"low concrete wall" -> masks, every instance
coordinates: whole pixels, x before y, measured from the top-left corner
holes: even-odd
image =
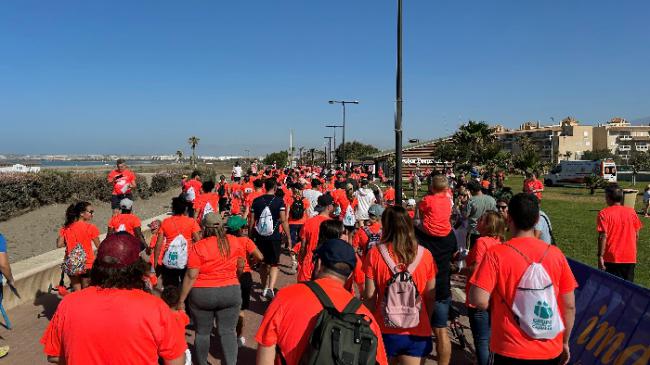
[[[6,310],[10,309],[25,303],[33,303],[35,298],[41,294],[47,292],[50,285],[57,286],[60,280],[61,274],[61,264],[63,260],[65,252],[65,248],[59,248],[41,255],[11,264],[16,288],[21,297],[19,298],[13,294],[7,285],[3,285],[3,305]],[[168,216],[164,214],[142,221],[142,228],[145,237],[149,236],[145,233],[149,231],[147,224],[156,219],[163,219]],[[100,241],[105,238],[105,234],[100,235]]]

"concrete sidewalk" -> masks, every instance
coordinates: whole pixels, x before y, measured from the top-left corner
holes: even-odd
[[[23,365],[33,365],[48,364],[39,341],[60,300],[55,294],[41,293],[32,304],[23,304],[7,312],[15,329],[9,330],[3,327],[0,328],[0,345],[9,345],[11,349],[9,354],[4,358],[0,359],[0,364]],[[261,321],[263,313],[267,305],[266,300],[260,298],[261,291],[258,274],[254,272],[253,277],[255,281],[250,310],[246,314],[246,322],[245,329],[246,345],[239,350],[239,364],[255,364],[256,343],[254,339],[255,333]],[[473,364],[473,353],[468,347],[463,350],[450,332],[453,347],[452,364],[466,365]],[[221,364],[220,358],[221,352],[218,337],[213,333],[209,362],[214,365]],[[295,276],[281,273],[278,282],[279,288],[295,283]],[[464,292],[459,288],[462,283],[454,282],[454,301],[464,302]],[[464,333],[471,347],[472,340],[466,317],[462,317],[461,321],[465,327]],[[426,364],[436,364],[435,351],[427,360]],[[187,331],[187,338],[191,348],[193,342],[192,331]],[[289,265],[288,257],[282,256],[282,264]],[[285,270],[287,265],[280,268]]]

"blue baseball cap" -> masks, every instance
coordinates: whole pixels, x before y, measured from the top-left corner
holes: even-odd
[[[352,246],[348,243],[340,239],[328,239],[315,249],[313,252],[316,258],[320,259],[323,265],[336,272],[344,276],[349,276],[356,265],[356,255]],[[342,270],[334,267],[334,265],[338,263],[344,263],[349,266],[349,270]]]

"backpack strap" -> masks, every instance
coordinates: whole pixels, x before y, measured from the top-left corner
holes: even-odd
[[[554,236],[552,227],[550,222],[548,218],[545,214],[540,214],[540,218],[541,216],[545,221],[549,229],[549,234],[551,239],[551,243],[552,245],[556,245],[555,238]]]
[[[409,265],[407,269],[412,275],[419,264],[424,254],[424,249],[421,245],[417,245],[417,253],[415,258],[413,262]]]
[[[316,282],[312,281],[303,282],[314,294],[320,302],[322,306],[326,309],[332,309],[336,310],[336,309],[331,300],[326,293]]]
[[[353,296],[352,298],[346,306],[342,311],[341,313],[344,314],[355,314],[357,310],[361,307],[361,302],[358,298]]]
[[[511,248],[515,251],[521,256],[530,264],[534,263],[534,261],[524,254],[519,250],[510,244],[504,243],[507,246]],[[538,263],[541,264],[544,259],[547,255],[549,250],[550,250],[551,245],[548,245],[548,246],[544,252]]]
[[[392,274],[396,274],[398,272],[397,269],[397,265],[391,257],[386,245],[384,244],[377,245],[377,246],[381,255],[388,267]]]

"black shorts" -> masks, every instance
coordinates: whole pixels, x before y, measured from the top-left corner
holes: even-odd
[[[127,198],[133,201],[133,197],[132,193],[128,193],[126,194],[112,195],[111,198],[111,209],[120,209],[120,201],[123,199]]]
[[[434,259],[437,266],[436,283],[436,301],[442,301],[451,297],[451,264],[454,254],[457,250],[457,242],[453,229],[448,235],[443,237],[439,236],[431,236],[416,227],[415,232],[416,238],[419,244],[430,251]]]
[[[268,265],[273,266],[277,266],[279,262],[281,253],[282,240],[264,240],[257,237],[255,243],[258,248],[264,256],[263,262]]]
[[[241,177],[233,177],[233,181],[239,183],[241,181]]]
[[[239,277],[240,286],[241,290],[242,301],[241,310],[245,310],[249,309],[250,303],[250,296],[253,284],[253,280],[251,272],[243,272]]]
[[[634,282],[634,278],[635,264],[633,263],[611,263],[605,262],[606,272],[627,281]]]

